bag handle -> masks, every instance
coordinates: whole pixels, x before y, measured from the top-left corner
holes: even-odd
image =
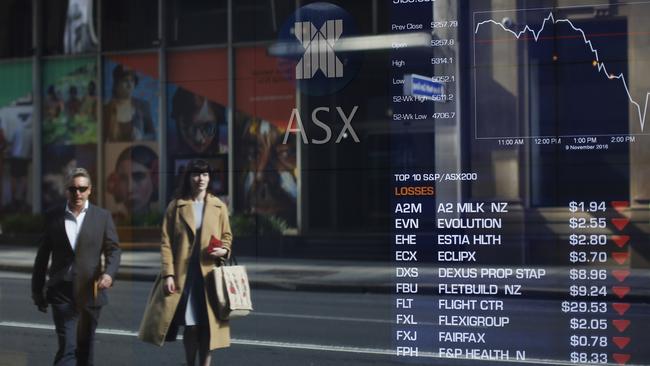
[[[226,259],[223,263],[231,266],[234,265],[238,265],[238,263],[235,256],[233,255],[231,255],[230,258]]]
[[[229,266],[238,265],[238,263],[235,256],[233,255],[232,254],[229,258],[225,259],[222,257],[218,259],[218,265],[216,266]]]

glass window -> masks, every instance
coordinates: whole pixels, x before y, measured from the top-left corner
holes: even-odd
[[[63,54],[63,37],[65,26],[68,0],[50,0],[48,1],[43,1],[43,18],[43,48],[45,54]]]
[[[292,0],[265,1],[245,0],[233,3],[234,19],[233,29],[235,42],[244,41],[276,40],[284,28],[292,28],[293,24],[287,23],[292,21],[296,6],[296,2]],[[355,20],[355,32],[361,34],[367,34],[372,32],[372,16],[369,16],[373,9],[371,0],[353,2],[337,1],[328,2],[346,10]],[[306,1],[302,5],[308,5],[319,1]]]
[[[328,1],[327,4],[335,5],[342,8],[351,15],[354,20],[357,34],[368,34],[372,33],[373,16],[371,15],[373,10],[373,0],[357,0],[353,1],[337,0],[335,1]],[[301,6],[318,3],[323,3],[318,0],[310,0],[308,1],[301,2]]]
[[[224,43],[227,41],[227,2],[223,0],[214,1],[208,0],[189,1],[175,0],[170,0],[167,4],[167,29],[168,41],[170,45],[190,45]]]
[[[305,140],[298,132],[294,135],[302,141],[301,152],[306,169],[301,172],[310,189],[304,190],[308,225],[304,229],[311,232],[367,233],[369,229],[384,232],[389,224],[389,197],[383,193],[391,190],[384,176],[391,166],[390,151],[391,141],[388,108],[383,107],[389,90],[385,77],[389,72],[389,53],[384,51],[365,53],[374,62],[366,62],[357,68],[349,67],[344,71],[354,74],[345,85],[316,76],[310,80],[304,79],[298,83],[302,101],[298,108],[305,133]],[[432,156],[433,147],[427,134],[420,134],[407,143],[426,156]],[[345,65],[353,65],[358,54],[339,54]],[[380,238],[375,238],[378,252],[382,252],[381,245],[389,245]]]
[[[383,1],[378,0],[374,0],[377,4],[377,17],[376,21],[377,29],[377,33],[389,33],[391,29],[391,23],[390,21],[391,13],[389,9]]]
[[[32,10],[31,1],[13,0],[15,1],[4,1],[0,3],[0,24],[4,24],[0,29],[0,57],[4,58],[9,57],[19,57],[31,55],[32,45]]]
[[[283,25],[295,10],[295,0],[270,0],[266,1],[250,0],[240,0],[233,3],[233,19],[235,19],[233,26],[233,38],[235,42],[248,41],[273,40],[277,38],[279,32]]]
[[[140,0],[136,1],[124,0],[102,1],[102,28],[103,48],[106,50],[118,50],[141,49],[156,47],[158,44],[158,0]]]

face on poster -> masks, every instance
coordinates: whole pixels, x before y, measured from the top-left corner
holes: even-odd
[[[89,60],[75,60],[71,61],[52,61],[45,64],[45,92],[43,103],[43,144],[78,145],[96,143],[97,125],[96,115],[97,111],[96,62]]]
[[[158,155],[156,143],[107,143],[105,147],[106,154],[105,163],[107,173],[105,202],[106,208],[110,210],[118,223],[138,225],[144,223],[140,221],[143,217],[151,214],[158,210]]]
[[[169,103],[170,107],[169,134],[170,148],[177,153],[201,156],[212,156],[228,152],[226,113],[225,107],[205,97],[173,85],[169,85]]]
[[[106,102],[103,108],[104,137],[105,141],[112,142],[141,141],[155,141],[157,134],[158,108],[158,81],[143,73],[132,69],[125,65],[106,59],[104,66],[104,94]]]

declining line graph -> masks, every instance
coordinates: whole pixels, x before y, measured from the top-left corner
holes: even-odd
[[[573,38],[581,40],[584,45],[586,50],[593,56],[593,64],[594,71],[603,76],[603,80],[607,80],[618,81],[624,90],[628,101],[633,107],[634,113],[638,118],[638,123],[641,133],[644,134],[648,107],[650,103],[650,92],[645,92],[645,98],[633,96],[627,79],[624,72],[617,73],[613,73],[608,70],[608,66],[602,58],[598,48],[592,42],[587,32],[568,18],[560,17],[555,14],[555,9],[528,9],[531,10],[544,11],[545,16],[539,25],[532,26],[526,23],[520,31],[511,29],[504,21],[498,21],[494,19],[475,21],[475,27],[473,31],[475,45],[485,41],[477,39],[477,36],[482,27],[489,26],[496,26],[500,30],[512,35],[515,40],[532,40],[537,44],[542,40],[549,39],[541,34],[550,27],[548,25],[565,24],[576,34],[572,37],[557,37],[557,39],[564,38]],[[474,63],[476,66],[476,48],[473,55],[475,59]],[[478,93],[475,90],[475,99]],[[493,42],[497,40],[490,40]]]
[[[519,33],[507,28],[500,22],[490,19],[478,23],[474,33],[476,35],[483,24],[491,23],[497,25],[505,31],[511,33],[518,39],[528,32],[532,33],[536,43],[547,22],[552,21],[553,24],[560,23],[567,23],[572,29],[581,34],[583,40],[595,57],[596,66],[598,71],[604,73],[608,79],[617,79],[621,80],[630,101],[637,109],[641,131],[644,131],[645,120],[650,96],[650,92],[646,93],[645,100],[643,108],[631,95],[625,76],[621,73],[617,75],[611,74],[607,71],[605,63],[601,61],[598,54],[598,50],[594,48],[591,40],[588,40],[586,34],[581,28],[577,27],[568,19],[560,18],[556,19],[552,12],[544,19],[540,28],[537,32],[527,25]]]

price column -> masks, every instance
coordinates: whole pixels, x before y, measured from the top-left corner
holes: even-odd
[[[629,324],[629,319],[613,319],[610,324],[608,296],[612,296],[618,301],[622,301],[630,291],[630,287],[625,285],[625,280],[630,274],[629,270],[619,267],[625,265],[629,259],[629,252],[618,250],[627,244],[630,237],[622,233],[630,219],[616,217],[609,220],[606,214],[608,203],[603,201],[579,202],[574,201],[569,204],[570,217],[569,224],[572,233],[569,237],[570,250],[569,257],[570,264],[569,277],[571,283],[569,290],[570,301],[562,302],[562,312],[570,315],[569,324],[570,331],[569,338],[570,351],[569,358],[572,363],[583,364],[604,364],[612,360],[618,364],[626,364],[630,359],[630,355],[622,352],[631,340],[623,335]],[[630,308],[630,303],[616,302],[611,306],[620,317]],[[611,202],[613,209],[620,213],[629,203],[622,201]],[[613,279],[609,276],[610,272],[605,266],[609,263],[615,267],[611,272],[616,281],[609,289]],[[610,240],[618,247],[610,253],[608,246]],[[608,235],[607,229],[613,231],[616,235]],[[615,335],[610,338],[613,331]]]
[[[606,230],[607,226],[607,219],[604,215],[606,210],[606,205],[604,201],[580,202],[573,201],[569,205],[569,210],[571,214],[569,221],[570,234],[569,241],[571,248],[568,259],[571,264],[569,270],[570,287],[568,292],[570,299],[562,303],[562,312],[570,314],[569,325],[570,330],[568,340],[570,348],[569,358],[572,363],[583,364],[608,364],[608,327],[607,282],[608,276],[607,269],[603,268],[608,260],[608,254],[606,250],[607,238]]]

